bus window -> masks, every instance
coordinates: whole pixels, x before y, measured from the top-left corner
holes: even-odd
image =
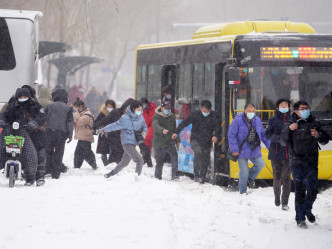
[[[0,70],[3,70],[8,71],[13,69],[16,67],[16,63],[15,56],[12,44],[11,38],[6,20],[4,19],[6,18],[0,18],[0,52],[1,56],[0,63]]]
[[[175,111],[176,119],[182,120],[189,116],[190,112],[190,105],[191,99],[192,85],[191,68],[192,64],[186,64],[184,65],[180,65],[179,70],[178,94],[179,95],[175,97],[177,98],[175,102]]]
[[[199,107],[201,102],[204,98],[205,93],[204,78],[204,64],[202,64],[194,63],[193,72],[193,101],[191,105],[191,111],[193,111],[197,109],[197,107]]]
[[[148,80],[147,78],[148,84],[147,88],[148,86],[147,96],[148,100],[156,104],[157,106],[160,105],[160,101],[161,83],[161,65],[149,65],[148,68]]]
[[[206,99],[211,101],[212,105],[212,109],[215,110],[215,65],[211,63],[205,63],[205,82],[203,92],[204,94],[203,99]]]
[[[137,66],[136,75],[136,98],[139,99],[143,97],[146,97],[146,80],[142,81],[142,77],[143,69],[145,66],[141,67],[142,66]],[[144,78],[146,78],[145,76]],[[145,70],[144,71],[145,73]]]

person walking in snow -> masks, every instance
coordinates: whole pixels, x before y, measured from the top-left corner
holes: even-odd
[[[78,140],[74,155],[74,168],[81,168],[84,160],[91,166],[93,170],[97,170],[96,158],[95,160],[95,155],[91,149],[91,145],[94,141],[93,130],[93,117],[88,107],[86,107],[84,102],[78,98],[74,103],[74,107],[78,110],[74,114],[74,119],[75,139]]]
[[[239,188],[240,194],[246,194],[247,190],[247,183],[251,189],[255,187],[255,180],[257,176],[265,165],[261,152],[261,141],[265,144],[268,149],[270,146],[270,141],[265,138],[264,133],[265,132],[260,118],[255,115],[255,106],[252,104],[246,104],[244,108],[244,113],[237,115],[234,119],[229,128],[228,133],[228,139],[229,147],[231,151],[233,156],[239,156],[238,163],[240,171],[239,176]],[[248,166],[248,159],[255,165],[250,169]]]
[[[109,160],[107,157],[108,153],[110,158],[112,154],[112,148],[111,144],[112,144],[111,136],[99,134],[98,139],[96,154],[101,154],[101,158],[104,165],[105,166],[109,165]],[[98,129],[102,127],[100,125],[100,121],[104,119],[106,116],[110,115],[111,112],[116,109],[116,105],[114,100],[106,100],[105,104],[101,107],[101,112],[100,112],[95,120],[94,127],[94,129]]]
[[[145,138],[145,139],[144,143],[141,143],[139,147],[140,147],[143,158],[148,167],[153,167],[151,158],[151,154],[153,135],[153,127],[152,123],[156,108],[155,104],[153,102],[149,102],[147,98],[145,97],[141,98],[141,100],[143,107],[143,116],[145,120],[148,130],[148,134]]]
[[[220,133],[220,124],[217,117],[215,112],[211,109],[213,104],[208,100],[202,100],[201,105],[199,110],[193,112],[184,120],[183,120],[175,130],[172,136],[172,139],[176,139],[181,130],[192,123],[192,128],[190,142],[192,148],[194,152],[194,176],[195,181],[203,183],[208,181],[207,174],[208,167],[211,163],[210,154],[212,146],[212,143],[216,143],[218,141],[218,137]]]
[[[46,130],[47,134],[47,172],[51,173],[52,178],[57,179],[59,178],[61,172],[63,172],[63,166],[62,162],[64,153],[65,145],[66,140],[68,139],[68,143],[71,142],[73,134],[73,109],[68,106],[68,94],[64,89],[60,89],[55,92],[53,96],[55,102],[49,105],[46,110],[48,125]]]
[[[135,172],[139,175],[141,174],[144,161],[140,153],[135,149],[139,142],[136,138],[135,132],[143,132],[147,133],[147,127],[144,119],[142,115],[142,110],[143,108],[141,102],[135,100],[127,107],[126,112],[117,122],[110,124],[101,129],[97,130],[97,134],[119,130],[121,130],[121,141],[124,151],[123,157],[117,166],[109,173],[104,175],[105,178],[108,178],[118,173],[129,164],[132,159],[136,164],[136,168]]]
[[[40,105],[46,110],[47,106],[52,103],[53,103],[51,94],[51,90],[49,88],[45,87],[41,87],[39,94],[39,95],[38,99],[37,99]]]
[[[291,184],[290,174],[289,157],[287,147],[282,146],[279,141],[281,132],[285,125],[287,121],[291,119],[290,110],[290,100],[286,99],[279,99],[276,103],[276,111],[274,116],[268,120],[268,125],[265,131],[265,137],[271,141],[268,158],[271,162],[273,170],[273,187],[275,199],[275,205],[279,207],[281,202],[282,206],[282,210],[286,211],[289,209],[288,204],[289,194],[290,196]],[[283,186],[281,196],[281,185]],[[282,200],[280,202],[280,195]]]
[[[165,102],[155,110],[155,114],[153,118],[153,128],[154,132],[153,137],[153,146],[156,160],[155,177],[161,180],[162,176],[163,165],[166,160],[166,155],[169,155],[171,159],[172,170],[172,174],[171,179],[174,180],[180,178],[177,176],[178,160],[178,156],[175,145],[179,146],[180,142],[179,136],[174,141],[171,137],[176,128],[176,122],[175,115],[171,111],[171,105],[169,101],[165,101]]]
[[[327,144],[330,140],[328,135],[321,125],[310,112],[308,103],[304,101],[299,101],[294,104],[294,111],[291,116],[291,119],[287,121],[285,126],[281,133],[280,140],[280,144],[283,146],[288,146],[289,151],[290,165],[295,185],[295,208],[296,214],[295,219],[299,228],[307,228],[306,216],[310,223],[314,223],[316,219],[312,212],[313,205],[316,199],[318,191],[318,171],[319,143],[323,145]]]

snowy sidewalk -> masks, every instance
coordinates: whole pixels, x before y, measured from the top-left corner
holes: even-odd
[[[313,211],[317,218],[317,224],[309,224],[309,229],[303,230],[297,228],[294,218],[294,192],[290,198],[290,210],[286,212],[274,206],[273,189],[267,188],[254,190],[247,196],[241,196],[237,193],[226,191],[219,187],[208,184],[200,185],[185,177],[176,182],[170,181],[170,167],[164,166],[164,179],[160,181],[153,178],[154,169],[144,167],[142,175],[136,182],[134,175],[134,164],[132,163],[117,176],[106,179],[102,176],[116,165],[104,167],[98,157],[99,170],[93,171],[85,162],[80,170],[72,169],[75,141],[66,146],[65,162],[70,168],[69,172],[62,175],[59,180],[47,179],[44,187],[23,187],[23,182],[18,182],[15,188],[9,190],[7,181],[1,176],[0,189],[1,202],[0,249],[97,248],[185,249],[246,248],[302,248],[332,248],[332,188],[319,194]]]

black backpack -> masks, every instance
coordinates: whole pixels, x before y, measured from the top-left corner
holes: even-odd
[[[303,124],[299,124],[299,125],[298,129],[294,130],[292,133],[293,146],[295,154],[304,156],[308,154],[313,154],[317,153],[319,146],[316,138],[312,136],[310,130],[315,128],[316,127],[312,127],[313,123],[307,123]]]

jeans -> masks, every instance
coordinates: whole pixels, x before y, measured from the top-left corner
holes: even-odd
[[[316,199],[318,191],[317,189],[318,181],[318,170],[317,166],[300,166],[292,165],[291,168],[292,173],[295,185],[295,207],[296,215],[295,219],[298,223],[305,220],[305,213],[311,211],[313,204]]]
[[[250,159],[254,164],[252,168],[249,169],[248,165],[248,161],[249,159],[239,158],[238,161],[239,166],[240,170],[239,177],[239,189],[240,193],[245,193],[247,190],[247,183],[249,178],[253,180],[255,180],[257,176],[265,165],[265,163],[262,157],[256,157],[258,158],[254,158]]]

